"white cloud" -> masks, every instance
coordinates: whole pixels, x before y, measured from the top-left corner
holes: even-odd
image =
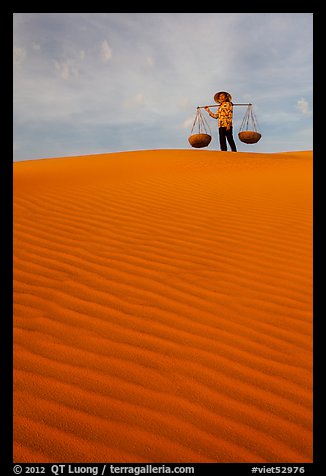
[[[68,59],[60,62],[55,60],[54,61],[55,70],[58,71],[60,77],[64,80],[69,80],[73,78],[75,78],[79,76],[79,72],[76,66],[75,65],[73,60]]]
[[[136,103],[139,104],[143,104],[144,102],[144,94],[141,92],[140,92],[136,94],[135,99]]]
[[[18,65],[22,64],[26,57],[26,51],[24,48],[18,47],[14,47],[13,50],[13,60],[14,64]]]
[[[300,111],[305,115],[309,115],[311,113],[309,109],[309,103],[303,98],[301,98],[301,99],[297,101],[297,105]]]
[[[108,62],[112,57],[112,49],[109,45],[106,39],[101,44],[101,58],[103,62]]]
[[[154,65],[154,61],[153,57],[149,56],[147,58],[147,65],[151,67],[152,66]]]

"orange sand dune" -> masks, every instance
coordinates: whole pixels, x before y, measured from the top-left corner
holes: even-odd
[[[148,150],[14,163],[14,461],[23,462],[312,462],[312,151],[274,154],[217,152],[204,150]]]

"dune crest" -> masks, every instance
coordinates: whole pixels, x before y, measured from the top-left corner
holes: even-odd
[[[312,151],[270,154],[218,152],[203,150],[149,150],[21,162],[14,165],[14,462],[312,462]]]

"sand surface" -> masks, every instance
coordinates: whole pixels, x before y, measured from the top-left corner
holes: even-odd
[[[217,152],[205,150],[155,150],[28,161],[14,164],[14,461],[20,462],[312,462],[312,151],[273,154]]]

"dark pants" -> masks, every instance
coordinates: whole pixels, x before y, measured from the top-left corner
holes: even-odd
[[[230,130],[226,130],[226,127],[219,127],[219,133],[220,145],[221,151],[227,151],[227,140],[232,150],[233,151],[237,151],[237,150],[233,137],[233,127],[231,126]]]

